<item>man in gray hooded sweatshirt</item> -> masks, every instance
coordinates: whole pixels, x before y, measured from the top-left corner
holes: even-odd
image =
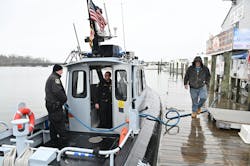
[[[209,69],[204,65],[203,66],[202,60],[200,56],[196,56],[198,57],[195,57],[193,62],[191,66],[187,69],[184,79],[184,85],[187,90],[188,88],[188,84],[190,88],[190,92],[192,100],[192,118],[196,118],[197,114],[198,114],[201,112],[201,108],[202,106],[205,102],[207,98],[207,88],[209,88],[210,77],[211,77]]]

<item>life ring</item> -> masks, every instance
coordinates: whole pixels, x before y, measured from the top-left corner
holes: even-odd
[[[35,117],[33,112],[28,108],[22,108],[20,109],[15,113],[14,120],[19,119],[21,119],[24,115],[28,115],[29,119],[29,131],[32,132],[34,128],[35,122]],[[19,130],[22,130],[23,129],[23,125],[19,124],[18,127]]]

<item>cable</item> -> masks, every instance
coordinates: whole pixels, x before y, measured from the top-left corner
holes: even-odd
[[[104,133],[114,131],[114,130],[123,126],[127,124],[127,122],[122,123],[119,125],[110,129],[101,129],[93,128],[89,126],[74,115],[73,111],[71,110],[67,104],[64,104],[64,106],[68,111],[68,112],[72,114],[75,119],[82,125],[89,130],[92,131]]]
[[[183,117],[191,116],[191,113],[179,115],[171,117],[170,117],[167,115],[171,112],[169,111],[165,114],[166,119],[171,120],[176,119],[180,120],[179,119]],[[217,96],[210,105],[209,107],[213,107],[215,103],[219,98],[219,96]],[[203,113],[208,112],[208,110],[205,110],[200,113]],[[177,109],[171,108],[170,110],[175,110],[177,113]]]
[[[170,127],[177,126],[180,120],[180,116],[181,117],[178,111],[174,109],[172,109],[170,110],[166,113],[166,116],[170,113],[172,112],[177,114],[177,116],[175,116],[177,120],[175,123],[171,124],[169,124],[169,120],[166,124],[164,121],[157,117],[155,117],[149,114],[139,114],[140,117],[144,118],[148,118],[148,117],[152,120],[158,121],[160,123],[166,126],[172,126]]]
[[[4,154],[3,163],[2,161],[3,166],[15,166],[15,161],[17,154],[16,148],[13,148],[12,150],[5,155]]]
[[[25,166],[29,165],[29,159],[34,152],[31,148],[29,148],[25,149],[25,151],[19,156],[18,156],[15,162],[15,165],[18,166]]]

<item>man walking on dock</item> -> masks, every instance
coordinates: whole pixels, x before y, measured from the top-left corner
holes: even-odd
[[[210,77],[211,77],[209,69],[204,65],[203,66],[202,60],[200,56],[196,56],[198,57],[195,57],[193,62],[191,66],[187,69],[184,79],[184,85],[187,90],[188,88],[188,84],[190,87],[190,92],[192,100],[192,118],[196,118],[197,114],[198,114],[201,112],[201,108],[202,106],[205,102],[207,98],[207,90],[209,87]]]

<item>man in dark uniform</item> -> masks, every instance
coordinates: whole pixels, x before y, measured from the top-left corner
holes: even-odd
[[[99,127],[102,128],[112,128],[112,86],[111,74],[110,72],[106,72],[104,76],[104,79],[100,79],[100,83],[98,84],[98,88],[96,96],[95,107],[95,109],[99,110],[100,119],[100,123]]]
[[[66,143],[67,139],[67,137],[65,125],[65,117],[64,115],[62,106],[67,100],[66,94],[62,84],[60,78],[63,72],[63,69],[61,65],[55,64],[53,68],[53,72],[52,73],[47,80],[45,88],[46,96],[45,98],[46,102],[46,106],[48,113],[50,124],[50,135],[53,146],[57,145],[61,146]]]

